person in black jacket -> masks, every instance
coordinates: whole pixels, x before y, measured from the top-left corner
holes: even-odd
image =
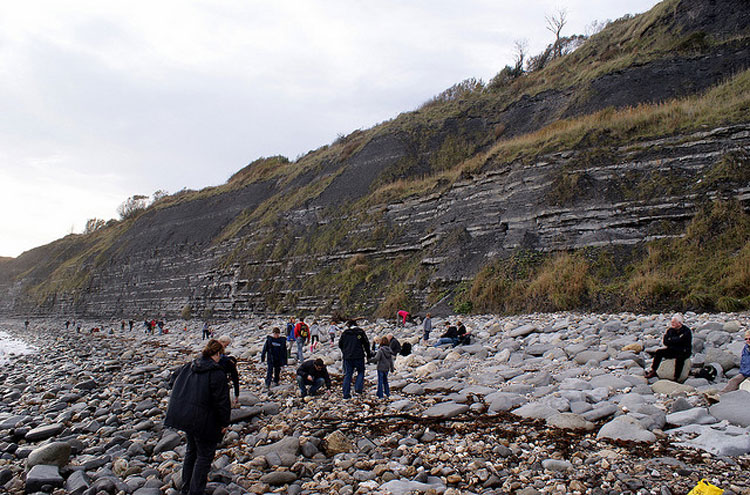
[[[663,343],[666,347],[657,350],[654,354],[654,358],[651,369],[645,374],[646,378],[652,378],[656,376],[656,371],[661,363],[662,359],[675,359],[675,381],[678,381],[681,375],[685,360],[690,357],[692,350],[692,336],[690,328],[683,324],[683,319],[681,314],[675,313],[672,318],[670,327],[667,330],[663,338]]]
[[[324,383],[329,391],[331,388],[331,381],[326,367],[322,359],[305,361],[297,370],[297,382],[300,388],[302,397],[309,395],[314,396]],[[306,388],[309,386],[309,390]]]
[[[288,361],[287,357],[286,338],[280,335],[280,328],[274,327],[271,335],[267,337],[261,355],[261,362],[267,361],[268,364],[265,382],[265,386],[270,389],[272,378],[275,385],[279,385],[281,367],[287,365]]]
[[[361,394],[364,388],[365,361],[365,357],[369,360],[372,356],[369,341],[364,331],[360,328],[356,326],[356,320],[350,320],[347,324],[347,328],[342,334],[339,341],[339,347],[342,353],[344,373],[343,384],[343,398],[347,399],[351,398],[350,390],[354,369],[358,370],[354,388],[356,393]]]
[[[223,348],[219,362],[219,364],[225,372],[228,381],[231,381],[233,386],[235,399],[233,404],[236,406],[239,405],[239,374],[237,366],[237,359],[233,356],[229,355],[227,351],[228,346],[231,344],[231,337],[224,335],[216,339],[222,344]]]
[[[207,481],[208,472],[218,444],[229,423],[231,408],[228,385],[225,373],[219,364],[220,357],[223,350],[222,344],[214,339],[210,339],[199,358],[181,367],[176,373],[165,420],[165,426],[184,431],[187,437],[187,446],[182,471],[182,486],[181,493],[191,495],[203,495]]]

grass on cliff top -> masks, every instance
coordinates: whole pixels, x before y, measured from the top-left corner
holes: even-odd
[[[649,243],[625,263],[616,259],[609,248],[592,248],[552,254],[521,250],[508,259],[497,261],[485,267],[464,290],[458,291],[454,303],[454,309],[470,312],[518,313],[532,311],[555,311],[584,309],[646,311],[667,308],[698,311],[738,311],[750,308],[750,215],[744,211],[739,203],[717,201],[704,207],[692,220],[683,237],[659,240]]]
[[[640,141],[738,123],[747,121],[750,114],[750,70],[746,70],[700,95],[670,101],[658,104],[645,104],[618,110],[610,108],[585,116],[557,121],[533,133],[499,141],[487,151],[478,154],[462,162],[456,167],[435,175],[413,179],[402,179],[383,186],[373,192],[369,202],[375,204],[404,199],[410,196],[444,190],[465,175],[475,173],[483,169],[496,168],[518,161],[525,163],[530,162],[545,154],[589,146],[626,146]]]

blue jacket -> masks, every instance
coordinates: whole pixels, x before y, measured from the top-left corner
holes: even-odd
[[[746,377],[750,377],[750,345],[746,344],[743,349],[741,356],[740,367],[740,373]]]

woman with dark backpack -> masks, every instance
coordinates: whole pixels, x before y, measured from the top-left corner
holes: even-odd
[[[185,431],[187,439],[187,447],[183,463],[181,493],[189,495],[203,495],[207,481],[208,474],[217,446],[229,424],[231,409],[228,384],[225,372],[219,364],[224,345],[214,339],[210,339],[199,358],[181,367],[174,376],[172,391],[166,415],[165,426]]]

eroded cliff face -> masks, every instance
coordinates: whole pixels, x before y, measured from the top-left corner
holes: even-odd
[[[443,107],[410,112],[370,130],[354,132],[342,143],[324,147],[302,158],[288,176],[258,174],[250,165],[235,175],[243,177],[221,190],[198,192],[149,209],[141,215],[88,236],[70,236],[28,252],[16,259],[0,259],[0,314],[59,314],[128,316],[179,315],[188,306],[193,316],[235,317],[266,312],[332,311],[341,307],[353,312],[368,313],[399,283],[410,293],[415,307],[427,308],[437,292],[473,277],[481,267],[521,249],[545,252],[606,246],[630,249],[657,238],[679,236],[702,203],[717,198],[738,200],[747,211],[750,206],[748,173],[727,174],[720,171],[730,161],[736,170],[749,170],[750,124],[742,117],[731,120],[740,124],[652,140],[608,139],[605,131],[587,135],[568,150],[550,154],[528,153],[514,162],[490,157],[472,174],[394,199],[373,199],[373,191],[384,184],[439,176],[440,172],[489,150],[500,140],[528,134],[561,119],[587,115],[605,108],[624,108],[698,94],[750,68],[750,50],[746,41],[750,9],[746,0],[670,0],[641,16],[619,22],[619,32],[632,31],[632,39],[599,37],[586,60],[575,54],[521,82],[518,94],[488,91]],[[626,46],[634,45],[630,65],[604,70],[612,59],[621,60]],[[598,76],[579,80],[575,70],[592,70]],[[653,52],[637,40],[662,41]],[[280,168],[289,161],[277,160],[263,166]],[[524,84],[541,84],[527,95]],[[657,31],[661,39],[647,38]]]
[[[257,206],[273,192],[273,184],[256,184],[225,195],[181,204],[145,214],[112,246],[105,262],[94,268],[83,290],[57,294],[38,305],[23,292],[24,277],[10,284],[4,280],[1,312],[8,314],[35,312],[69,314],[141,316],[147,314],[177,315],[189,303],[195,316],[210,308],[214,317],[238,317],[270,311],[306,311],[336,308],[340,302],[338,293],[323,287],[310,287],[305,281],[329,278],[355,261],[370,268],[396,259],[415,260],[429,280],[451,285],[473,275],[483,264],[521,248],[548,251],[595,246],[632,245],[681,232],[700,204],[709,198],[735,198],[750,209],[750,184],[710,183],[711,171],[724,160],[750,150],[750,125],[739,125],[608,149],[589,148],[543,156],[533,163],[486,164],[483,172],[459,181],[444,191],[372,208],[370,219],[344,234],[353,239],[379,228],[398,232],[378,243],[319,254],[294,253],[294,247],[302,238],[293,234],[326,227],[351,214],[313,205],[288,211],[283,220],[284,228],[275,239],[275,228],[251,223],[242,234],[217,243],[213,241],[241,210]],[[233,264],[231,255],[241,246],[242,253],[261,252],[269,239],[291,247],[281,256],[246,257]],[[424,302],[426,290],[414,292]],[[600,158],[592,164],[591,153]]]

